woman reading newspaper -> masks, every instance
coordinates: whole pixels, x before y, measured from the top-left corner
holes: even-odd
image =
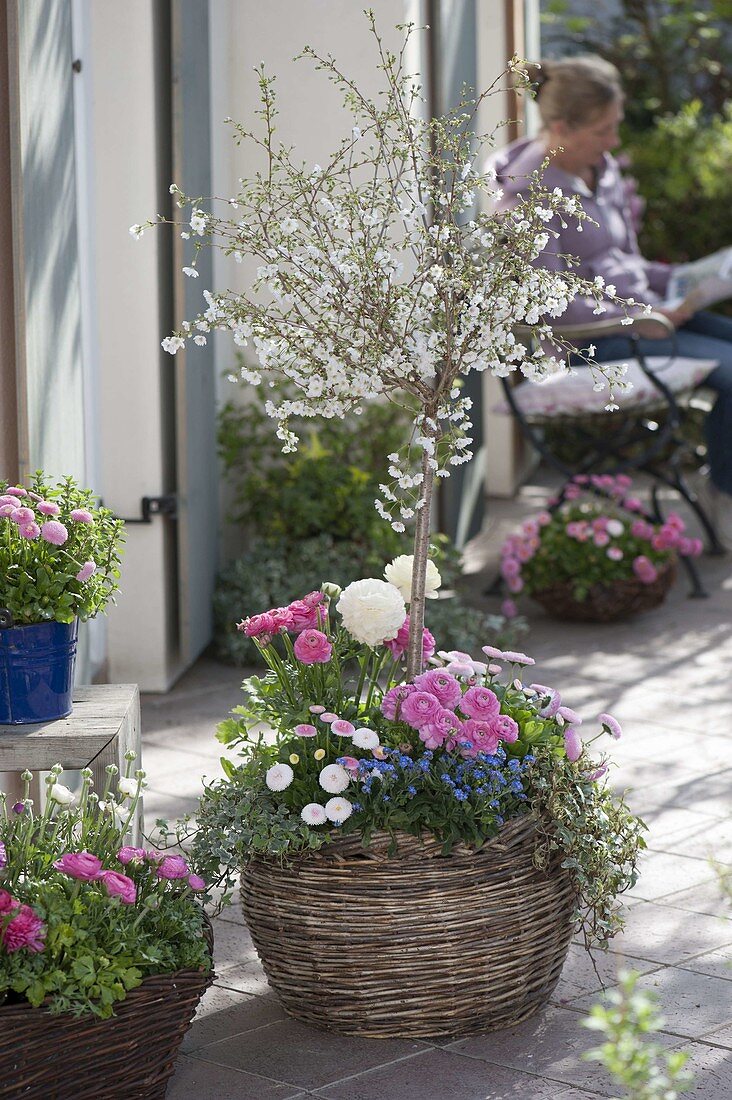
[[[537,103],[543,129],[536,139],[520,139],[493,157],[500,197],[498,207],[510,208],[550,152],[552,161],[542,176],[545,186],[576,194],[595,224],[586,221],[581,232],[575,225],[563,227],[555,217],[550,227],[559,234],[536,261],[549,269],[564,269],[567,255],[577,258],[576,272],[592,280],[600,275],[621,297],[634,299],[665,315],[677,330],[676,353],[686,357],[717,360],[719,364],[703,383],[718,394],[707,420],[706,430],[710,479],[704,493],[723,541],[732,547],[732,320],[699,308],[732,293],[732,249],[691,265],[670,265],[646,260],[639,252],[628,193],[612,151],[619,143],[618,129],[623,117],[623,93],[617,69],[599,58],[587,56],[528,66],[530,79],[537,89]],[[598,361],[628,357],[628,341],[620,335],[595,340]],[[595,301],[576,297],[562,317],[562,323],[577,324],[594,322]],[[670,339],[642,339],[642,350],[649,355],[673,354]],[[625,315],[621,308],[608,303],[603,318]]]

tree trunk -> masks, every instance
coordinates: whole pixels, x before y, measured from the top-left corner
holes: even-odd
[[[407,679],[411,681],[422,670],[422,643],[425,613],[425,594],[426,576],[431,528],[431,509],[434,480],[434,471],[429,463],[430,456],[425,450],[422,461],[422,498],[424,503],[418,514],[415,528],[414,551],[410,608],[410,625],[407,658]]]

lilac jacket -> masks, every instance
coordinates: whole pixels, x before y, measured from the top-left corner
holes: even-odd
[[[538,265],[556,271],[568,270],[562,254],[576,257],[580,263],[571,270],[590,281],[598,275],[614,286],[619,297],[632,297],[641,304],[658,304],[664,298],[671,270],[669,265],[644,259],[640,254],[622,179],[616,160],[606,153],[598,174],[597,190],[594,194],[583,181],[552,164],[543,173],[543,183],[549,190],[559,186],[565,195],[578,195],[584,209],[597,225],[585,221],[581,232],[577,231],[576,222],[569,222],[564,230],[556,217],[549,225],[560,234],[557,239],[552,238],[537,261]],[[497,204],[497,209],[509,209],[516,204],[518,193],[527,192],[527,177],[540,168],[546,154],[542,142],[524,138],[497,152],[490,159],[489,166],[495,169],[503,196]],[[591,322],[601,319],[594,313],[594,299],[578,296],[571,302],[558,323],[575,324]],[[624,314],[623,308],[607,303],[603,319]]]

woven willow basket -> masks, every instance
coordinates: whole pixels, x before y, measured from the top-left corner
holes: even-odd
[[[548,998],[559,977],[572,933],[575,898],[570,878],[556,860],[546,871],[537,870],[532,859],[538,836],[533,818],[527,816],[510,821],[493,840],[476,852],[462,847],[444,857],[439,844],[399,833],[399,853],[388,856],[389,838],[381,834],[364,850],[358,838],[344,838],[286,868],[261,858],[251,861],[242,873],[243,912],[270,983],[289,1014],[317,1027],[342,1033],[382,1038],[460,1036],[511,1026],[533,1014]]]
[[[116,1007],[116,1015],[104,1021],[92,1016],[55,1015],[26,1003],[0,1006],[0,1097],[14,1100],[157,1100],[164,1097],[178,1054],[178,1049],[194,1015],[200,998],[213,979],[213,971],[183,970],[171,974],[149,976]]]
[[[621,619],[656,608],[663,603],[676,578],[677,568],[676,559],[671,559],[658,573],[656,580],[651,584],[644,584],[635,577],[616,581],[611,585],[595,585],[590,588],[586,600],[579,602],[572,595],[573,583],[563,582],[531,593],[533,599],[542,605],[549,615],[559,619],[579,621],[608,622]]]

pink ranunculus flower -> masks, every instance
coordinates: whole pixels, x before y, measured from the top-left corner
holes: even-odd
[[[199,876],[195,874],[190,874],[187,880],[189,887],[195,892],[204,892],[207,888],[205,881]]]
[[[572,763],[578,760],[581,755],[583,747],[581,739],[576,727],[572,726],[567,726],[564,731],[564,744],[567,757]]]
[[[443,708],[441,703],[437,696],[430,692],[422,690],[417,690],[405,698],[402,703],[400,716],[403,721],[417,729],[433,721]]]
[[[50,520],[41,525],[41,536],[46,542],[59,546],[64,544],[68,538],[68,532],[66,527],[60,522],[56,520]]]
[[[640,581],[645,584],[652,584],[657,578],[657,570],[651,561],[644,555],[640,555],[634,559],[632,565],[633,571]]]
[[[289,608],[290,607],[281,607],[270,610],[270,614],[275,622],[276,632],[282,632],[294,630],[294,617]]]
[[[112,870],[106,870],[101,873],[100,878],[109,897],[119,897],[122,903],[130,905],[135,903],[137,899],[137,890],[134,881],[126,875]],[[158,876],[161,872],[158,868]]]
[[[594,533],[593,540],[594,544],[599,548],[607,546],[610,541],[610,537],[606,531],[599,530]]]
[[[294,731],[298,736],[308,738],[313,737],[317,735],[317,731],[316,727],[308,723],[300,723],[294,727]]]
[[[384,644],[396,659],[401,658],[408,649],[410,618],[408,614],[394,639],[386,640]],[[434,654],[436,646],[435,639],[429,630],[425,627],[423,631],[422,654],[422,664],[425,665]]]
[[[623,503],[624,508],[629,511],[637,512],[641,512],[643,508],[642,502],[639,498],[633,497],[626,497]]]
[[[401,707],[405,699],[417,690],[413,684],[399,684],[387,691],[382,700],[381,709],[385,717],[390,720],[401,720]]]
[[[15,900],[9,892],[0,888],[0,915],[4,914],[19,906],[19,902]]]
[[[519,576],[521,572],[521,563],[517,558],[510,556],[503,558],[501,565],[501,570],[502,576],[506,579]]]
[[[270,612],[266,612],[249,617],[239,624],[238,629],[241,629],[247,637],[255,638],[264,635],[272,636],[278,631],[274,620]]]
[[[46,925],[28,905],[20,905],[15,915],[0,933],[0,940],[9,954],[24,948],[34,953],[42,952],[45,946]]]
[[[449,751],[462,739],[463,724],[455,713],[451,710],[444,708],[433,721],[421,727],[419,731],[420,740],[424,743],[426,748],[433,749],[444,747]]]
[[[519,739],[519,728],[514,719],[507,715],[500,714],[490,722],[493,728],[497,733],[501,741],[508,743],[512,743]]]
[[[86,851],[66,853],[53,863],[54,868],[59,871],[81,881],[93,881],[99,878],[102,870],[102,861],[96,856]]]
[[[60,514],[60,509],[58,505],[52,502],[42,500],[37,503],[36,507],[41,514],[48,516],[54,516]]]
[[[93,524],[95,522],[92,514],[87,510],[82,508],[71,510],[70,517],[72,521],[89,524]]]
[[[190,873],[190,869],[185,859],[178,855],[165,856],[158,866],[156,873],[158,878],[175,880],[187,877]]]
[[[289,604],[287,610],[290,614],[292,618],[292,629],[297,632],[309,629],[317,628],[319,625],[319,614],[317,605],[312,606],[308,604],[303,600],[296,600]]]
[[[503,600],[501,607],[501,613],[508,619],[515,618],[519,612],[515,601],[509,597]]]
[[[480,752],[490,754],[495,753],[500,739],[494,723],[475,719],[470,719],[463,724],[460,740],[462,744],[461,753],[467,757],[474,757]]]
[[[304,664],[326,663],[331,659],[332,651],[332,644],[323,632],[315,629],[305,629],[297,638],[294,643],[294,652],[297,659]]]
[[[80,582],[85,582],[95,573],[97,568],[96,563],[91,560],[87,560],[77,574],[75,579]]]
[[[33,522],[20,526],[19,531],[21,537],[30,540],[35,540],[40,536],[41,530],[38,524]]]
[[[117,852],[117,858],[121,864],[126,865],[130,863],[140,863],[144,861],[146,857],[146,853],[144,849],[128,846],[124,846]]]
[[[459,703],[460,710],[470,718],[489,721],[500,713],[500,702],[494,692],[488,688],[476,685],[468,688]]]
[[[515,595],[521,592],[524,587],[524,583],[520,576],[506,578],[506,587],[508,588],[509,592]]]
[[[442,707],[453,708],[457,706],[462,697],[461,686],[457,679],[443,669],[433,669],[418,676],[413,680],[418,692],[426,692],[432,695],[438,700]]]

